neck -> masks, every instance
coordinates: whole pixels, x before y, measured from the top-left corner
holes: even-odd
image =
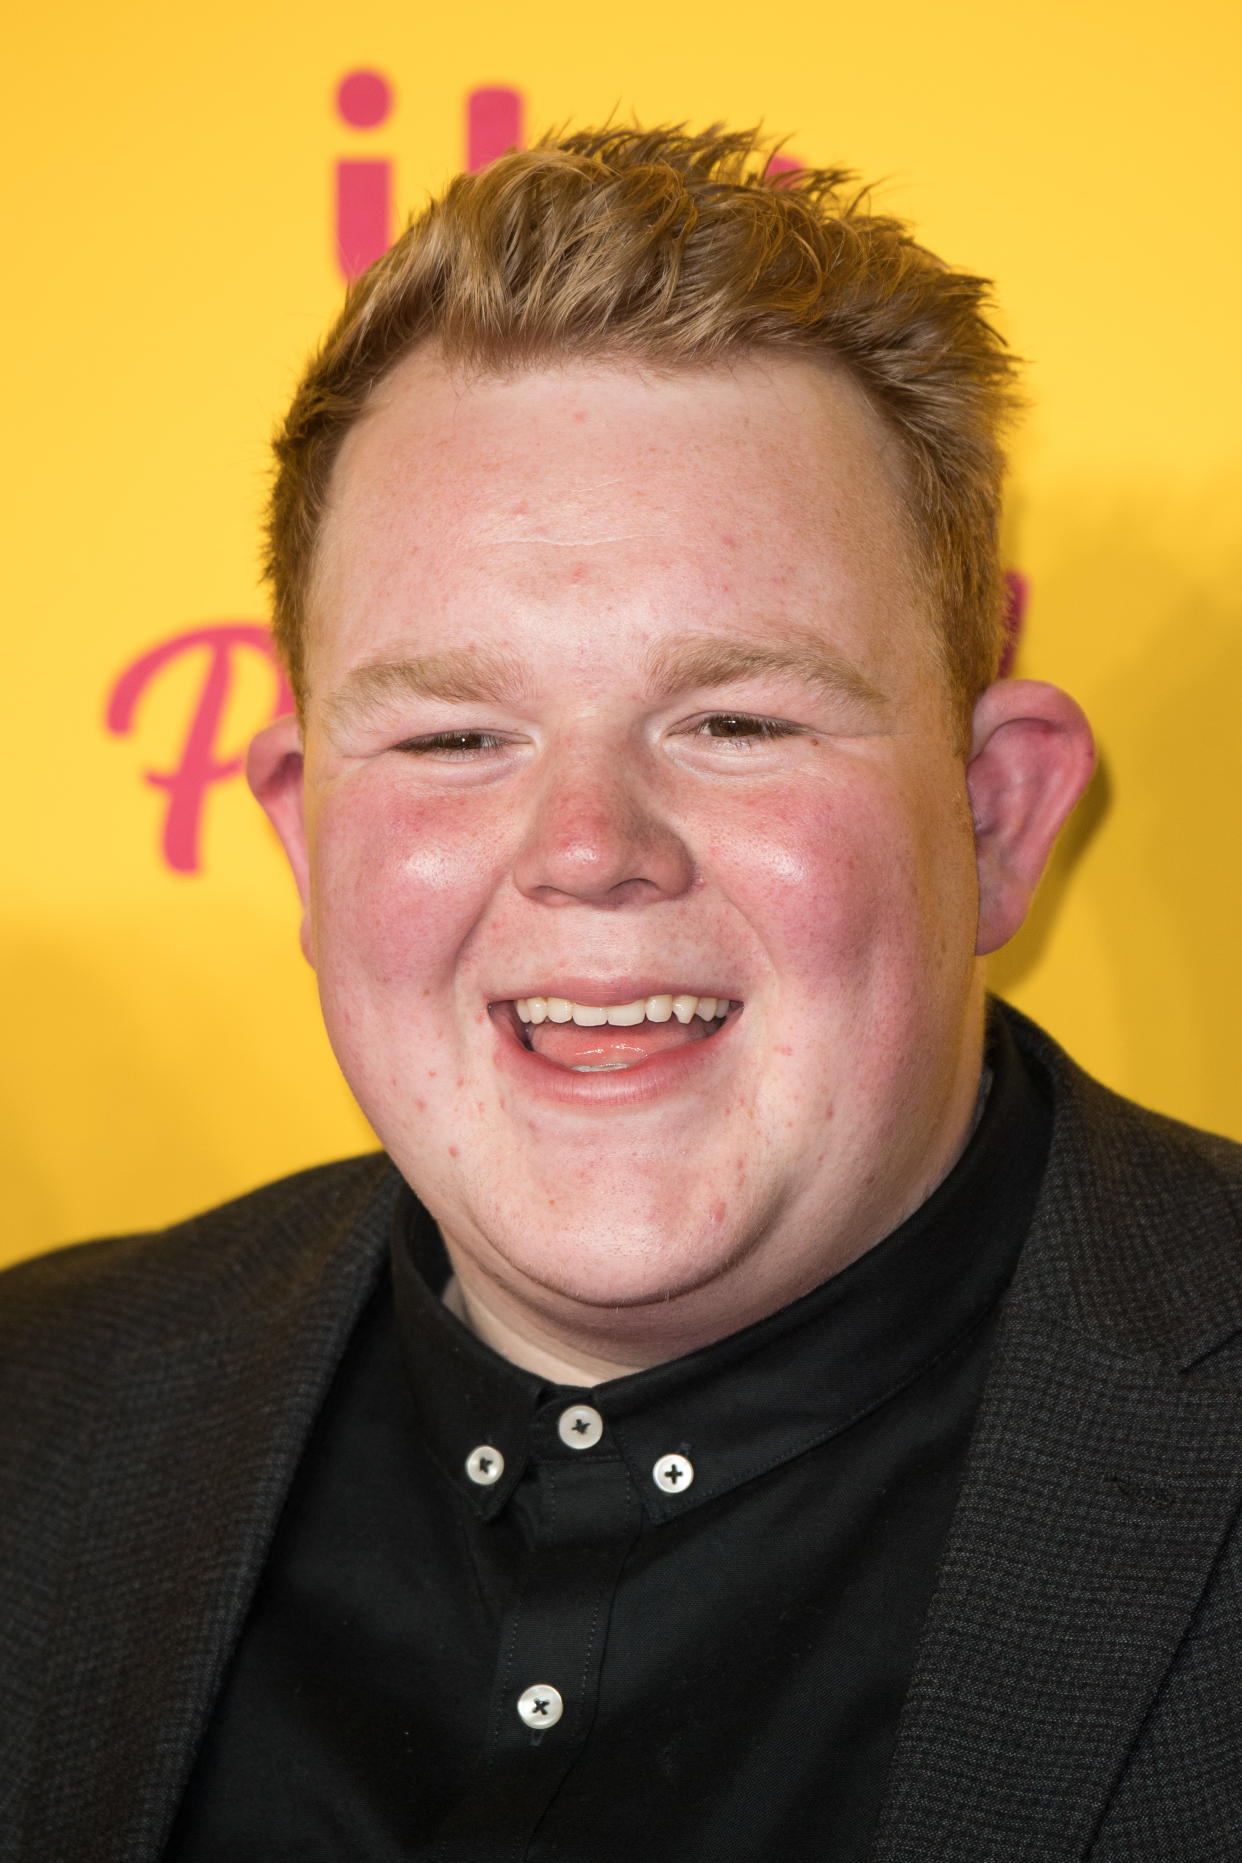
[[[478,1289],[468,1292],[456,1272],[450,1278],[443,1295],[444,1305],[481,1340],[513,1363],[553,1383],[589,1388],[644,1368],[642,1363],[614,1359],[578,1349],[566,1350],[560,1341],[540,1333],[523,1314],[501,1312]]]

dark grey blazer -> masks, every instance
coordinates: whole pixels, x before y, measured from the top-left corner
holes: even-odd
[[[1095,1863],[1239,1863],[1242,1848],[1242,1149],[1144,1113],[1092,1083],[1041,1033],[1009,1012],[1022,1049],[1050,1076],[1056,1107],[1052,1153],[1031,1235],[1009,1297],[971,1455],[902,1723],[875,1863],[1052,1863],[1089,1857]],[[382,1261],[398,1177],[378,1155],[311,1171],[156,1236],[98,1243],[19,1266],[0,1281],[0,1856],[7,1863],[138,1863],[158,1856],[315,1412]]]

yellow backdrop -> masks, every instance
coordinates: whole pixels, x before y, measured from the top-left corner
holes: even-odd
[[[995,981],[1110,1083],[1162,1109],[1242,1136],[1238,711],[1242,693],[1237,199],[1237,10],[1215,0],[1058,0],[1053,4],[896,0],[889,6],[678,9],[643,0],[616,9],[489,0],[433,12],[388,0],[220,0],[204,9],[75,0],[8,23],[3,116],[7,197],[5,574],[3,1005],[6,1218],[0,1252],[12,1256],[80,1235],[162,1223],[270,1177],[371,1142],[331,1060],[296,942],[292,884],[236,770],[237,752],[280,699],[263,645],[255,550],[267,437],[307,349],[339,301],[343,256],[509,130],[632,112],[644,119],[766,121],[805,159],[858,165],[941,252],[998,279],[1007,333],[1030,364],[1033,413],[1017,448],[1008,553],[1031,587],[1021,669],[1073,689],[1097,724],[1105,771],[1059,855],[1031,926],[995,966]]]

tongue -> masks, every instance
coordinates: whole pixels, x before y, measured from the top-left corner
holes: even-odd
[[[557,1024],[547,1021],[529,1028],[530,1043],[536,1053],[564,1067],[596,1068],[634,1064],[663,1051],[705,1038],[710,1033],[708,1024],[697,1016],[685,1026],[674,1018],[661,1024],[647,1021],[628,1027],[580,1027],[572,1022]]]

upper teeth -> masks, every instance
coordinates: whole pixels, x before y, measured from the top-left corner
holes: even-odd
[[[727,1013],[729,999],[681,994],[658,994],[623,1004],[605,1006],[585,1005],[554,996],[517,999],[515,1004],[519,1019],[525,1023],[538,1024],[546,1020],[556,1023],[573,1022],[579,1026],[594,1027],[606,1024],[616,1026],[633,1026],[645,1020],[664,1022],[675,1016],[682,1024],[688,1024],[696,1014],[707,1021]]]

